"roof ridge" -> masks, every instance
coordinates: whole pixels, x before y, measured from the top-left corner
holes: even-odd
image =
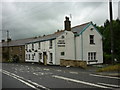
[[[91,23],[91,21],[89,21],[89,22],[78,25],[71,28],[71,29],[81,26]]]

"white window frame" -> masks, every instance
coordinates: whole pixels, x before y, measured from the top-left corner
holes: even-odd
[[[96,52],[88,52],[88,58],[89,62],[91,60],[96,60]]]

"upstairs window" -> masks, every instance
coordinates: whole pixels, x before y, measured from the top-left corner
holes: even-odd
[[[34,44],[32,44],[32,50],[34,50]]]
[[[27,50],[28,49],[28,45],[25,45],[25,49]]]
[[[49,48],[52,49],[52,40],[50,40],[49,43]]]
[[[39,41],[38,45],[38,49],[42,48],[41,47],[41,43]]]
[[[90,35],[90,44],[95,44],[94,41],[94,35]]]

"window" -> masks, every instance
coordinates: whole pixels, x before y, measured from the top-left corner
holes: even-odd
[[[38,49],[42,48],[41,47],[41,43],[39,41],[38,45]]]
[[[26,53],[26,59],[28,59],[28,55]]]
[[[34,44],[32,44],[32,50],[34,50]]]
[[[20,51],[22,51],[22,47],[19,47]]]
[[[39,53],[39,60],[42,59],[42,53]]]
[[[60,37],[63,39],[66,37],[62,36]]]
[[[31,58],[30,57],[30,53],[29,56],[29,61]]]
[[[50,53],[50,63],[52,63],[53,55],[54,54]]]
[[[65,54],[65,52],[61,52],[61,56],[64,56]]]
[[[27,44],[25,48],[26,48],[27,51],[28,47]]]
[[[50,44],[49,48],[52,49],[52,41],[51,39],[49,43],[50,43],[49,46]]]
[[[96,52],[88,52],[88,60],[96,60]]]
[[[13,51],[13,47],[11,47],[11,53]]]
[[[34,54],[32,54],[32,60],[34,60]]]
[[[95,44],[94,41],[94,35],[90,35],[90,44]]]

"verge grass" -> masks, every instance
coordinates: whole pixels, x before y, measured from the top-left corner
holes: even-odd
[[[120,62],[119,64],[113,65],[111,65],[98,69],[97,72],[103,72],[116,71],[120,71]]]

